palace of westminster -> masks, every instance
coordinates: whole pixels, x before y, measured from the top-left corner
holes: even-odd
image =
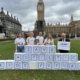
[[[22,26],[17,17],[17,20],[15,16],[13,18],[12,13],[10,17],[8,10],[6,15],[3,9],[3,7],[1,8],[0,17],[0,33],[5,33],[6,37],[15,37],[18,33],[22,31]]]
[[[45,6],[43,0],[39,0],[37,6],[37,19],[35,23],[35,27],[34,31],[37,35],[39,31],[43,31],[41,32],[45,33],[45,35],[49,34],[49,33],[53,35],[54,36],[59,36],[62,34],[60,33],[65,33],[69,36],[78,37],[80,37],[80,20],[74,21],[73,19],[73,15],[71,15],[71,18],[69,24],[63,25],[62,25],[59,23],[55,25],[49,24],[50,23],[46,24],[44,17],[45,10]]]
[[[46,35],[50,33],[51,34],[55,37],[60,37],[61,35],[61,33],[65,33],[68,35],[66,36],[72,37],[70,36],[75,37],[80,37],[80,20],[74,21],[73,19],[73,15],[71,15],[71,18],[69,24],[65,25],[62,25],[59,23],[55,25],[49,24],[50,23],[46,24],[44,16],[45,12],[45,6],[43,0],[39,0],[37,4],[37,21],[36,19],[34,31],[35,35],[38,35],[39,31],[43,32],[44,35]],[[10,17],[8,10],[6,15],[3,9],[4,8],[1,8],[0,17],[0,33],[5,33],[7,37],[8,36],[14,36],[20,32],[22,31],[22,26],[18,19],[15,18],[15,15],[13,18],[12,13]]]

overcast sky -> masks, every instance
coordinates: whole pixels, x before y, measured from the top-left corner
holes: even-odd
[[[46,23],[50,23],[55,24],[58,22],[61,22],[63,24],[69,23],[71,14],[73,14],[74,18],[74,20],[80,20],[80,0],[43,0],[45,5],[45,19]],[[8,11],[12,14],[18,18],[19,18],[20,21],[23,27],[22,30],[33,30],[34,28],[34,24],[37,19],[37,2],[40,0],[0,0],[0,7],[4,7],[4,10],[7,11]]]

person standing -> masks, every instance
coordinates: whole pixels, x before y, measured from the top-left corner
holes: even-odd
[[[24,48],[25,42],[24,38],[22,38],[22,33],[19,33],[17,38],[15,39],[16,51],[14,52],[24,52]]]
[[[54,45],[54,41],[51,34],[49,34],[45,40],[44,43],[44,45]]]
[[[35,33],[31,32],[29,33],[29,37],[26,39],[27,45],[35,45],[35,40],[34,36],[33,38],[34,34]]]
[[[42,35],[42,32],[39,32],[39,36],[36,37],[36,41],[37,45],[43,45],[44,39]]]
[[[70,42],[70,41],[67,37],[66,39],[66,34],[64,33],[63,32],[61,36],[62,36],[61,40],[60,38],[59,41],[66,42]],[[66,50],[59,50],[60,53],[68,53],[70,51]]]

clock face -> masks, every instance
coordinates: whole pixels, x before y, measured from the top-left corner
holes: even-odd
[[[42,5],[38,5],[38,10],[43,10],[43,6]]]

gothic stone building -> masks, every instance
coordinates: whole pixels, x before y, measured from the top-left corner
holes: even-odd
[[[61,36],[61,33],[65,33],[68,35],[66,36],[73,37],[80,37],[80,20],[76,21],[73,20],[73,15],[71,15],[71,18],[69,24],[63,25],[62,25],[59,23],[55,25],[54,25],[47,23],[47,25],[44,18],[45,8],[43,0],[39,0],[38,4],[37,5],[37,21],[35,23],[35,29],[34,30],[35,34],[38,34],[39,30],[40,31],[44,32],[42,33],[46,35],[50,33],[54,36],[57,37]]]
[[[0,17],[0,33],[5,33],[7,37],[8,36],[17,36],[15,35],[22,31],[22,26],[18,20],[18,17],[17,19],[16,21],[15,15],[13,19],[12,15],[12,13],[10,17],[8,10],[6,15],[3,9],[4,8],[1,8]]]

